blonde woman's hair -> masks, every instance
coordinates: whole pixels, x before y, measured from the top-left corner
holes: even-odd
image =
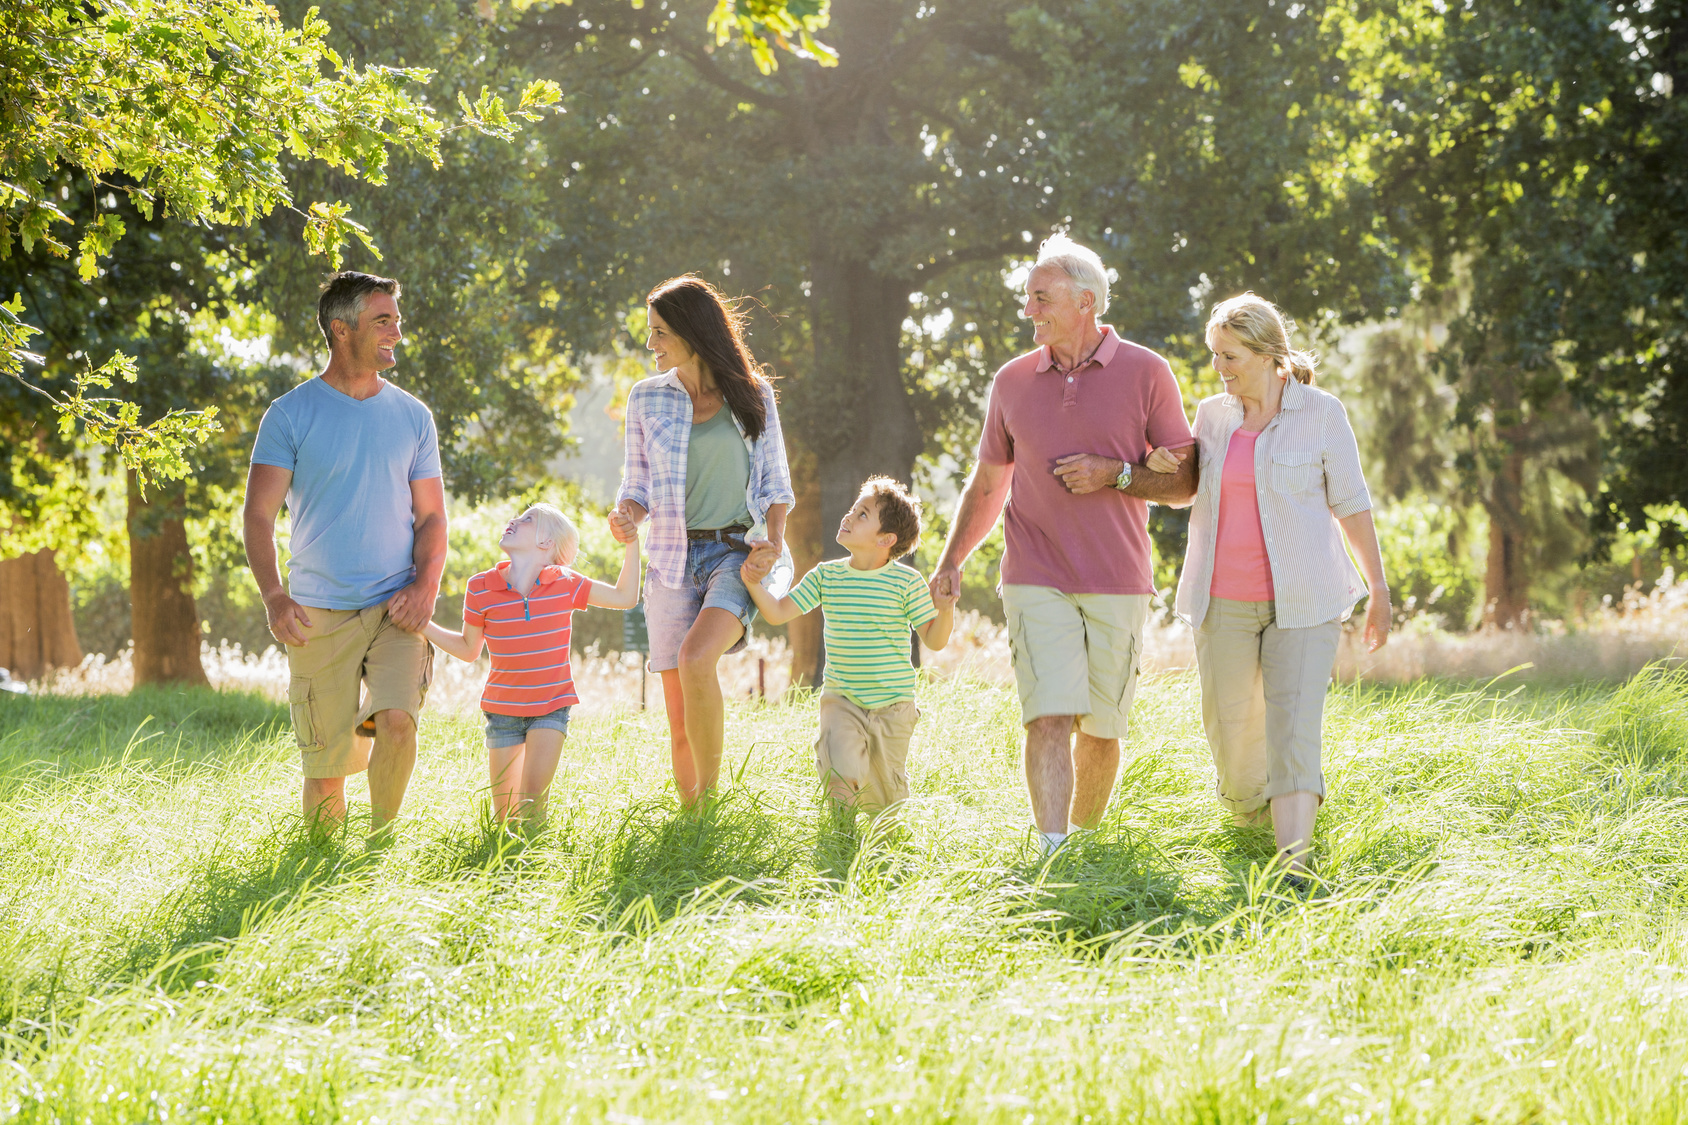
[[[554,563],[569,564],[578,552],[579,534],[577,529],[563,512],[552,504],[542,502],[530,506],[524,514],[531,514],[534,519],[537,540],[550,540],[553,544],[550,561]]]
[[[1280,370],[1287,367],[1297,380],[1306,385],[1314,384],[1318,360],[1314,353],[1290,348],[1288,336],[1294,324],[1277,306],[1249,291],[1224,301],[1214,307],[1206,326],[1205,334],[1211,336],[1214,331],[1222,328],[1230,332],[1244,347],[1258,355],[1272,359]]]

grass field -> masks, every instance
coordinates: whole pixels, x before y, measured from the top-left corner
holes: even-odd
[[[281,708],[253,696],[180,693],[0,699],[0,1119],[36,1122],[463,1121],[1544,1122],[1678,1121],[1688,1117],[1688,677],[1654,670],[1618,689],[1343,688],[1331,696],[1327,736],[1330,794],[1316,844],[1326,887],[1304,902],[1259,873],[1272,852],[1268,830],[1232,829],[1213,803],[1192,678],[1159,678],[1140,692],[1136,738],[1103,831],[1042,867],[1029,844],[1012,692],[962,681],[929,684],[911,770],[916,795],[897,834],[856,844],[826,826],[811,781],[812,704],[730,710],[728,740],[737,781],[707,820],[680,817],[667,791],[663,720],[635,712],[581,720],[572,731],[548,832],[522,843],[485,826],[481,732],[471,719],[430,715],[400,842],[385,851],[311,839],[295,818],[296,768]]]

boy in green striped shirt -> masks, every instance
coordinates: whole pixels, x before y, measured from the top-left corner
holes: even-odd
[[[819,607],[824,610],[824,639],[827,658],[816,746],[817,769],[830,797],[846,809],[882,810],[908,798],[906,763],[909,744],[919,712],[914,699],[917,676],[910,659],[909,629],[915,629],[929,649],[943,649],[952,632],[955,595],[934,602],[924,579],[914,569],[895,561],[915,549],[921,533],[920,506],[901,483],[879,476],[865,482],[859,498],[840,524],[836,541],[850,552],[850,558],[822,561],[785,597],[774,599],[760,584],[777,558],[771,544],[758,544],[741,568],[741,577],[762,615],[772,625],[783,624]]]

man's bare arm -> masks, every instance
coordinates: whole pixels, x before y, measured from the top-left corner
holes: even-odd
[[[1134,464],[1130,485],[1123,491],[1128,495],[1173,507],[1186,506],[1196,495],[1199,473],[1199,459],[1195,454],[1196,446],[1192,445],[1180,450],[1172,451],[1177,455],[1182,454],[1176,473],[1164,474],[1151,471],[1144,464]]]
[[[1183,456],[1175,473],[1158,473],[1146,464],[1133,464],[1131,484],[1123,491],[1127,495],[1171,506],[1184,506],[1195,496],[1197,477],[1197,459],[1193,456]],[[1072,454],[1058,459],[1053,471],[1067,489],[1075,495],[1083,495],[1111,488],[1125,465],[1123,460],[1092,454]]]
[[[964,487],[956,516],[942,555],[932,577],[931,586],[934,598],[958,596],[961,591],[960,568],[966,559],[991,530],[1001,513],[1009,492],[1013,465],[978,462]]]
[[[410,482],[413,512],[413,556],[416,572],[413,582],[394,594],[388,603],[389,613],[394,623],[406,631],[420,633],[433,614],[447,553],[447,519],[442,479],[437,477]]]
[[[275,523],[291,482],[292,472],[277,466],[254,464],[250,468],[243,515],[245,548],[249,566],[264,602],[268,626],[275,639],[284,644],[303,645],[306,641],[302,628],[312,625],[307,612],[289,596],[280,576],[275,538]]]

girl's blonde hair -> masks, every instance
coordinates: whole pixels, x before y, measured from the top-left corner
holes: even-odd
[[[579,534],[577,529],[562,511],[553,505],[544,502],[531,505],[525,513],[533,516],[537,541],[549,540],[553,543],[551,563],[570,564],[578,552]]]
[[[1210,337],[1216,329],[1225,328],[1246,348],[1258,355],[1272,359],[1280,370],[1287,367],[1297,380],[1306,385],[1314,383],[1319,358],[1312,352],[1292,349],[1289,345],[1289,332],[1294,323],[1276,306],[1249,291],[1215,305],[1207,323],[1205,334]]]

